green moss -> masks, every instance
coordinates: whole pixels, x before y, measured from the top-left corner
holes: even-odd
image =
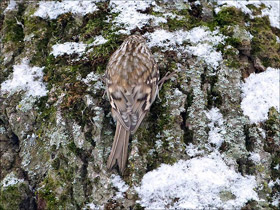
[[[20,204],[24,199],[27,189],[25,184],[19,184],[15,185],[9,186],[6,188],[2,188],[0,192],[0,203],[3,209],[19,209]]]
[[[110,35],[106,35],[105,37],[108,41],[105,43],[101,45],[96,46],[94,47],[92,52],[90,56],[92,56],[96,59],[100,59],[100,62],[104,64],[105,64],[108,59],[116,49],[120,46],[121,42],[120,43],[121,37],[120,35],[112,34]]]
[[[49,53],[49,49],[48,46],[49,40],[52,36],[53,28],[45,21],[37,17],[29,16],[31,15],[27,15],[24,17],[25,27],[25,36],[29,36],[31,41],[29,43],[31,49],[34,49],[34,53],[32,58],[31,59],[31,64],[41,66],[43,66],[45,62],[46,58]]]
[[[58,171],[57,175],[55,174],[48,174],[47,176],[41,184],[41,186],[37,192],[38,200],[40,200],[46,203],[46,208],[49,209],[65,209],[66,205],[67,204],[71,203],[71,190],[72,190],[70,182],[73,180],[73,173],[69,176],[66,171],[65,173],[62,169]]]
[[[248,43],[241,40],[241,34],[237,34],[236,29],[237,30],[243,33],[246,32],[245,27],[245,21],[248,17],[244,14],[238,9],[234,7],[224,7],[216,16],[215,14],[213,21],[206,23],[207,26],[212,30],[214,30],[216,26],[220,27],[220,32],[226,36],[224,43],[220,43],[217,47],[218,51],[221,51],[227,66],[233,68],[240,68],[241,64],[240,63],[239,54],[239,50],[251,46],[244,45]],[[231,46],[231,48],[227,48],[227,46]]]
[[[57,158],[53,160],[52,164],[51,164],[54,169],[57,170],[59,169],[60,164],[60,160],[61,159]]]
[[[275,179],[280,178],[280,170],[276,168],[276,166],[280,167],[280,150],[278,151],[274,154],[274,155],[272,159],[271,167],[272,171],[272,175],[273,179],[277,180]],[[280,193],[280,188],[279,191]]]
[[[280,115],[274,107],[271,107],[268,114],[268,119],[265,123],[266,137],[264,148],[264,150],[271,153],[275,153],[280,151],[279,143],[280,133],[280,126],[279,128],[280,120]]]
[[[83,152],[83,150],[77,147],[76,146],[73,140],[72,142],[67,145],[68,149],[76,155],[74,156],[80,156]]]
[[[10,19],[5,19],[4,24],[4,26],[7,31],[6,30],[3,40],[4,44],[5,43],[9,41],[16,42],[22,42],[24,37],[23,30],[22,26],[18,24],[17,25],[16,19],[12,19],[12,18]]]
[[[23,37],[24,39],[23,26],[19,24],[22,23],[23,25],[23,22],[22,15],[25,9],[24,5],[22,4],[18,4],[19,10],[18,8],[17,14],[13,17],[8,17],[4,19],[3,28],[4,28],[4,32],[3,43],[9,42],[10,41],[16,43],[17,43],[17,47],[22,47],[23,45]],[[16,22],[18,21],[19,23]]]
[[[274,135],[279,134],[280,130],[279,131],[280,119],[280,115],[274,107],[273,107],[269,109],[268,119],[265,123],[265,127],[267,131],[268,136],[271,137],[276,136]]]
[[[114,14],[110,12],[107,2],[104,3],[99,3],[98,6],[99,10],[93,14],[89,14],[85,19],[84,26],[81,30],[80,32],[83,41],[90,43],[94,41],[93,37],[97,36],[98,35],[102,35],[107,39],[110,41],[110,37],[107,36],[115,36],[114,32],[118,31],[118,27],[116,27],[111,23],[114,19],[118,14],[119,13]],[[110,19],[111,17],[111,21],[107,21],[109,17]]]
[[[167,24],[169,28],[170,31],[176,31],[174,30],[184,29],[186,30],[190,28],[190,24],[187,17],[185,17],[181,19],[175,18],[168,18],[167,20]]]
[[[262,30],[266,30],[270,31],[270,22],[267,16],[263,16],[265,17],[256,17],[253,19],[248,19],[246,20],[250,22],[250,26],[248,28],[252,34],[253,35],[254,35],[261,31]]]
[[[49,122],[54,122],[54,121],[56,117],[56,108],[53,106],[45,107],[47,106],[39,105],[39,109],[41,112],[40,116],[39,117],[39,121],[49,120],[47,121]],[[45,100],[43,98],[42,101],[39,102],[42,102]]]
[[[265,6],[263,3],[259,6],[257,6],[253,4],[249,4],[245,6],[251,10],[253,15],[255,16],[260,15],[262,14],[262,10],[263,8],[264,10]]]
[[[244,21],[245,15],[238,9],[234,7],[223,7],[220,12],[216,15],[215,20],[218,24],[218,25],[222,26],[233,25],[244,25],[245,22]]]
[[[225,62],[225,64],[229,67],[235,68],[239,68],[241,66],[239,56],[239,50],[237,50],[241,45],[241,40],[237,38],[229,37],[225,39],[225,43],[220,43],[217,47],[217,48],[219,52],[220,50],[223,55]],[[229,46],[231,47],[228,47]]]
[[[280,66],[280,54],[279,56],[280,44],[276,42],[276,37],[271,30],[260,30],[258,34],[253,37],[252,42],[252,54],[255,56],[260,58],[264,66],[266,67],[270,66],[279,68]]]
[[[239,38],[233,37],[229,37],[225,39],[226,44],[229,45],[230,45],[236,48],[240,46],[241,44],[241,40]]]
[[[280,45],[276,40],[276,36],[274,33],[275,30],[271,28],[269,18],[266,16],[263,17],[256,17],[252,19],[247,18],[246,21],[250,22],[250,24],[251,25],[247,26],[247,29],[253,36],[251,43],[252,47],[251,53],[253,57],[257,57],[261,60],[263,65],[266,67],[270,66],[272,67],[279,68],[280,66],[280,55],[279,53],[280,49]]]
[[[226,62],[226,66],[237,69],[241,67],[241,63],[237,60],[233,59],[228,59]]]
[[[168,130],[170,126],[176,121],[170,114],[170,108],[166,105],[168,104],[166,96],[166,92],[169,92],[171,87],[171,82],[166,82],[160,92],[160,101],[158,98],[151,107],[151,110],[145,120],[148,124],[140,126],[137,131],[135,135],[136,135],[139,142],[139,154],[142,156],[146,155],[148,165],[147,166],[147,172],[156,168],[162,163],[172,164],[176,161],[174,157],[170,156],[169,146],[169,142],[166,138],[161,138],[162,143],[162,147],[158,148],[154,153],[150,154],[148,152],[155,149],[156,141],[160,139],[157,138],[158,133],[162,133],[163,131]],[[133,169],[133,165],[131,165],[132,171]]]

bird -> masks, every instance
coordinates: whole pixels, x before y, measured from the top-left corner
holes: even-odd
[[[166,74],[161,81],[160,76],[156,61],[146,43],[146,40],[140,35],[131,35],[125,39],[121,45],[111,56],[108,62],[105,75],[106,91],[110,102],[112,115],[117,122],[113,145],[107,163],[107,169],[110,170],[117,164],[120,172],[123,174],[126,167],[128,152],[128,145],[130,135],[135,133],[156,98],[163,83],[173,75]]]

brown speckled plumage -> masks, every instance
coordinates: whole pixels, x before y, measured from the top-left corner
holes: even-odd
[[[123,174],[126,165],[128,144],[130,133],[134,133],[136,131],[146,114],[149,110],[157,95],[159,90],[159,72],[155,61],[143,37],[138,35],[132,35],[126,39],[111,57],[107,66],[106,73],[106,78],[107,94],[111,104],[113,117],[117,119],[117,126],[112,149],[107,164],[108,169],[112,169],[116,162],[116,160],[120,170]]]

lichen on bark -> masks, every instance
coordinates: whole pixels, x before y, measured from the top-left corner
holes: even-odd
[[[87,14],[81,14],[69,11],[59,15],[56,19],[38,17],[34,15],[39,6],[38,2],[23,2],[17,2],[15,8],[7,9],[8,3],[1,3],[0,14],[0,85],[10,79],[15,71],[14,66],[20,64],[24,59],[28,59],[30,67],[43,67],[43,82],[49,92],[44,96],[38,97],[26,96],[24,89],[14,93],[0,92],[0,135],[1,181],[12,174],[22,181],[7,187],[1,182],[0,203],[0,209],[88,209],[101,208],[110,209],[131,208],[135,209],[142,208],[136,190],[145,174],[156,169],[162,164],[173,164],[181,160],[190,160],[197,157],[202,157],[216,151],[223,155],[225,163],[243,176],[250,175],[256,176],[258,200],[248,201],[243,205],[243,209],[259,208],[278,209],[280,204],[272,204],[280,194],[279,185],[280,145],[279,112],[276,107],[271,107],[268,114],[268,119],[259,123],[251,123],[248,117],[243,114],[240,104],[242,99],[240,84],[251,74],[263,72],[268,67],[279,68],[280,30],[271,26],[268,17],[262,16],[252,18],[237,7],[222,7],[215,3],[200,1],[185,1],[174,3],[152,1],[145,6],[139,4],[137,8],[130,7],[138,16],[134,19],[136,27],[120,22],[121,17],[130,24],[126,16],[125,3],[123,11],[116,2],[100,1],[95,3],[97,9]],[[120,192],[112,183],[112,175],[118,171],[107,172],[106,163],[110,151],[115,128],[115,123],[111,115],[109,102],[103,95],[106,86],[101,82],[109,58],[127,36],[137,33],[147,38],[159,30],[165,31],[168,37],[159,44],[153,45],[152,41],[148,40],[162,76],[168,72],[176,72],[176,77],[165,83],[150,111],[135,134],[130,139],[128,164],[122,180],[130,187],[124,192]],[[211,120],[206,115],[213,108],[218,108],[223,118],[223,125],[213,125],[220,128],[221,145],[209,142]],[[68,42],[82,43],[87,46],[82,55],[78,52],[53,55],[54,45]],[[186,33],[194,29],[206,31],[208,35],[200,40],[192,40]],[[219,59],[214,61],[196,51],[199,46],[207,47],[210,55],[220,55]],[[233,200],[237,197],[228,191],[221,191],[220,196],[222,201]],[[247,6],[256,15],[260,14],[265,5]],[[259,162],[252,158],[253,154],[257,154],[262,158]],[[99,45],[97,37],[104,37],[103,43]],[[190,148],[196,148],[195,153],[191,152]],[[215,12],[216,7],[221,7],[219,11]]]

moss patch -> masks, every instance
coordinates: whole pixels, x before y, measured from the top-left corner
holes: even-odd
[[[51,175],[50,172],[41,184],[41,186],[37,192],[37,196],[38,200],[46,206],[46,209],[53,209],[64,208],[71,203],[72,188],[70,183],[73,178],[73,174],[69,173],[70,169],[69,167],[68,171],[61,169],[58,170],[56,175],[54,174]],[[64,184],[67,183],[69,184]]]
[[[3,188],[1,189],[0,196],[0,210],[2,206],[2,209],[20,209],[21,206],[25,199],[27,199],[27,198],[30,193],[27,185],[23,183],[21,183],[19,184],[13,185],[3,189]]]
[[[16,46],[18,47],[22,47],[23,45],[23,40],[24,36],[23,29],[24,26],[20,24],[24,24],[23,20],[22,15],[25,9],[24,5],[23,4],[19,4],[18,7],[19,7],[17,12],[15,16],[13,17],[7,17],[4,19],[3,28],[5,29],[4,32],[3,43],[9,42],[9,41],[13,42],[17,44]]]
[[[275,152],[280,151],[279,141],[280,133],[280,127],[279,129],[280,121],[280,116],[276,109],[273,107],[274,108],[270,108],[269,113],[268,120],[265,122],[266,138],[265,146],[264,147],[265,151],[270,152]]]
[[[276,40],[276,36],[273,32],[271,28],[268,27],[269,23],[268,19],[267,17],[264,17],[260,18],[255,18],[251,23],[249,30],[254,37],[253,36],[252,43],[252,55],[260,58],[264,66],[267,67],[271,66],[272,67],[279,68],[280,66],[280,45]]]

